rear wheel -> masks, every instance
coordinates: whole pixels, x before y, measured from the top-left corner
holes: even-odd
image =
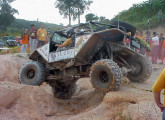
[[[70,99],[72,97],[76,90],[76,83],[68,84],[67,84],[60,82],[56,82],[56,85],[52,86],[52,91],[55,97],[61,99]]]
[[[21,84],[34,85],[40,85],[44,82],[45,78],[45,70],[42,64],[39,63],[34,61],[31,61],[23,65],[19,71],[19,76],[18,74],[19,81]]]
[[[119,90],[119,89],[121,82],[121,71],[118,65],[113,61],[109,59],[102,59],[104,60],[100,60],[93,64],[91,68],[90,74],[91,82],[93,86],[95,89],[103,92],[107,92],[113,90]]]
[[[127,76],[131,81],[136,82],[142,83],[143,82],[147,80],[151,76],[152,70],[152,64],[148,57],[137,56],[133,56],[128,60],[128,64],[132,67],[133,70],[127,74]]]

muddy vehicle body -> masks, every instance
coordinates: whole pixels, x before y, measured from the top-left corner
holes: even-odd
[[[55,97],[62,99],[69,99],[74,93],[76,89],[76,82],[79,78],[88,77],[90,76],[93,87],[97,90],[104,92],[108,92],[112,90],[118,90],[120,86],[122,80],[122,76],[128,77],[131,81],[138,82],[144,82],[150,77],[152,70],[151,62],[149,60],[146,56],[144,50],[146,50],[146,47],[140,43],[137,39],[133,37],[135,33],[136,29],[128,24],[118,25],[112,25],[93,22],[89,22],[87,23],[81,24],[73,27],[68,30],[64,29],[65,30],[55,31],[51,37],[49,43],[37,49],[33,52],[29,58],[31,61],[23,65],[19,72],[19,82],[23,84],[34,85],[40,85],[44,82],[47,82],[52,88]],[[71,34],[72,42],[70,46],[63,48],[59,48],[55,47],[55,44],[60,44],[64,42],[67,38],[67,34]],[[132,35],[128,34],[131,31]]]

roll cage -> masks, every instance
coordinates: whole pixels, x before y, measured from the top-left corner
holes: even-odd
[[[126,29],[124,27],[120,26],[113,25],[101,23],[95,22],[90,21],[90,22],[85,23],[81,23],[81,24],[70,27],[70,28],[74,29],[75,35],[87,34],[92,32],[96,32],[109,29],[113,28],[117,28],[123,31],[124,32],[126,32]],[[58,34],[63,37],[67,38],[67,33],[68,29],[61,29],[63,30],[56,31],[51,35],[50,40],[52,40],[52,39],[54,35],[54,34]]]

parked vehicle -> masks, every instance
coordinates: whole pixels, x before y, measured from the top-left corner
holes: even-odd
[[[16,46],[17,44],[17,43],[13,36],[4,36],[4,42],[6,46]]]
[[[94,88],[99,91],[104,92],[108,92],[114,90],[119,90],[122,80],[122,76],[128,77],[132,81],[141,83],[145,81],[150,77],[152,70],[152,65],[150,61],[145,54],[144,49],[147,51],[149,49],[141,43],[138,39],[134,38],[136,28],[131,25],[127,23],[125,25],[122,21],[122,26],[120,26],[120,22],[116,25],[105,24],[94,22],[89,22],[75,26],[70,29],[66,30],[55,31],[51,37],[49,43],[39,48],[33,52],[29,58],[29,59],[33,60],[23,65],[19,72],[19,82],[23,84],[32,85],[40,85],[44,82],[47,82],[52,88],[55,97],[62,99],[69,99],[75,93],[76,87],[76,82],[79,78],[86,77],[90,76],[91,82]],[[63,48],[59,48],[55,47],[55,44],[60,43],[66,40],[69,34],[71,34],[72,42],[70,46]],[[131,36],[128,32],[132,32]]]
[[[0,39],[0,47],[4,47],[4,41],[3,43],[2,39]]]
[[[17,41],[17,46],[21,46],[22,44],[22,38],[20,36],[16,36],[18,37],[15,37],[16,43]]]

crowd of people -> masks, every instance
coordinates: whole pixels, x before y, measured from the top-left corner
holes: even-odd
[[[24,30],[24,32],[21,37],[22,39],[21,53],[26,53],[28,46],[30,46],[30,52],[32,52],[37,48],[42,46],[46,43],[48,42],[48,34],[46,28],[45,30],[45,26],[46,25],[42,24],[40,29],[37,29],[33,23],[31,26],[31,30],[30,28],[29,33],[27,29]]]
[[[150,57],[151,57],[151,60],[153,64],[157,64],[158,62],[158,60],[160,60],[159,64],[163,64],[165,59],[165,39],[163,35],[163,33],[158,34],[158,33],[154,32],[153,31],[152,36],[149,31],[147,31],[145,36],[143,33],[143,31],[139,31],[136,33],[136,37],[144,41],[149,44],[151,48],[151,52],[146,54]]]

